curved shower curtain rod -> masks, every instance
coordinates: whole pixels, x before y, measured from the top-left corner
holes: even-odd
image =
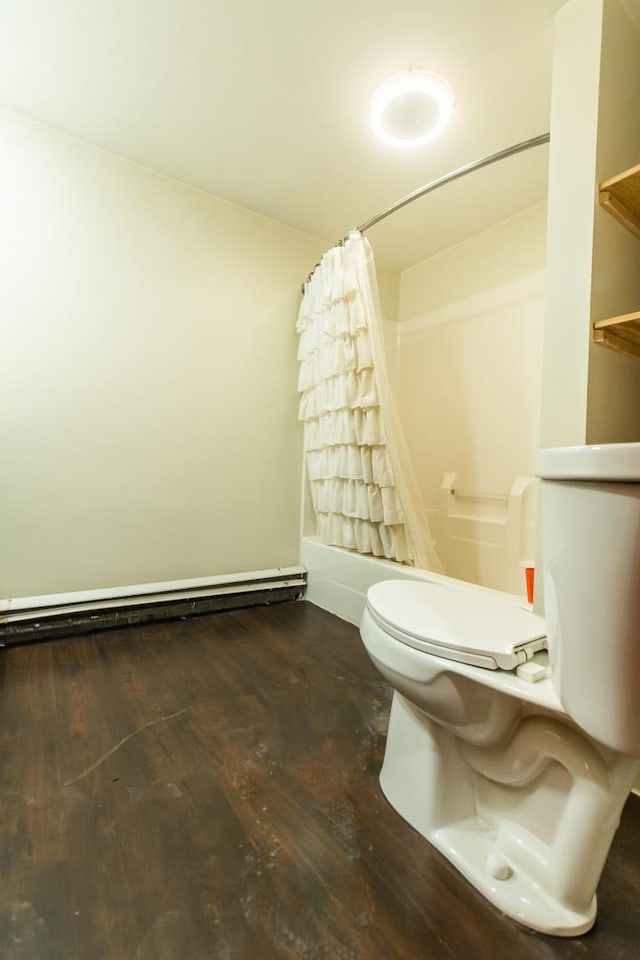
[[[428,183],[406,195],[398,201],[380,213],[366,221],[355,229],[362,233],[410,203],[444,185],[468,174],[506,158],[550,142],[550,132],[529,139],[475,161],[471,162]],[[302,292],[319,265],[319,262],[313,268],[302,285]],[[333,246],[341,246],[348,239],[348,235],[336,242]]]

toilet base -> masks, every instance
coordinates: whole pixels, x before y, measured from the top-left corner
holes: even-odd
[[[590,930],[596,920],[597,904],[595,894],[586,912],[571,911],[544,893],[539,886],[526,876],[515,871],[507,879],[501,880],[493,878],[489,866],[494,858],[499,865],[503,859],[496,849],[495,839],[491,832],[474,818],[469,818],[434,831],[426,839],[448,859],[470,883],[503,913],[527,927],[545,934],[568,937],[578,936]],[[392,806],[402,815],[397,806],[387,797]]]
[[[607,781],[568,786],[562,815],[552,840],[535,834],[535,817],[522,816],[518,799],[527,793],[529,808],[538,788],[541,792],[541,811],[545,812],[544,788],[539,774],[517,783],[512,778],[504,790],[496,816],[477,800],[505,757],[512,763],[507,746],[487,751],[484,755],[462,743],[453,734],[432,721],[395,691],[380,784],[384,795],[397,812],[451,862],[495,907],[521,924],[545,934],[570,937],[586,933],[594,923],[597,910],[596,885],[638,764],[624,757],[613,759],[609,766],[600,759],[598,776]],[[570,727],[554,720],[553,734],[565,738],[572,754],[581,749],[595,762],[597,755],[593,745]],[[539,734],[547,718],[529,718],[514,732],[513,741],[518,740],[518,760],[527,741],[534,741],[537,752]],[[579,808],[582,821],[577,829],[570,829]]]

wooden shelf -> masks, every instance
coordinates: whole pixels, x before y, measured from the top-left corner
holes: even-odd
[[[611,215],[636,236],[640,239],[640,164],[600,184],[599,191],[599,202]]]
[[[640,164],[602,183],[599,187],[599,201],[601,206],[628,230],[640,239]],[[640,311],[594,322],[593,340],[624,354],[640,358]]]
[[[640,358],[640,311],[633,313],[599,321],[594,324],[594,341],[605,345],[620,352]]]

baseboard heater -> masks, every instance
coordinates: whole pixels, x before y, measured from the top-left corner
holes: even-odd
[[[100,630],[258,605],[301,599],[306,591],[306,570],[297,566],[227,575],[119,587],[7,600],[0,600],[0,646],[32,641],[53,639]]]

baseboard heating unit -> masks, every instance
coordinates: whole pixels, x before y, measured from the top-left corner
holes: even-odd
[[[301,599],[306,591],[306,570],[297,566],[183,580],[125,586],[68,593],[0,600],[0,646],[63,637],[81,633],[251,606]]]

